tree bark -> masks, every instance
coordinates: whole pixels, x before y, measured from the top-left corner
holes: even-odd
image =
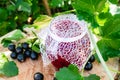
[[[46,9],[48,15],[51,16],[51,12],[48,2],[48,0],[42,0]]]

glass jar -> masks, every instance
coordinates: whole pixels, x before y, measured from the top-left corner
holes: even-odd
[[[50,23],[48,29],[48,33],[45,40],[45,50],[46,48],[45,53],[46,53],[48,58],[55,67],[59,69],[60,68],[65,67],[63,66],[68,66],[69,64],[73,64],[77,66],[80,70],[83,68],[89,57],[91,52],[91,43],[89,35],[87,29],[87,24],[86,22],[82,20],[83,21],[79,21],[77,17],[75,16],[77,15],[71,14],[64,14],[66,15],[61,15],[54,18]]]

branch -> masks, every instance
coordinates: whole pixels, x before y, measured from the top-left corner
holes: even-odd
[[[42,0],[47,11],[47,13],[50,17],[51,16],[51,12],[48,2],[48,0]]]

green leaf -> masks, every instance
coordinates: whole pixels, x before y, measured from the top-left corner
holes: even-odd
[[[107,20],[104,26],[101,27],[102,32],[104,37],[109,38],[116,39],[120,39],[120,14],[117,14]]]
[[[34,28],[39,29],[43,28],[47,26],[48,26],[49,23],[52,18],[46,15],[41,15],[39,16],[35,19],[33,23],[35,24],[33,24]]]
[[[112,17],[111,13],[107,12],[104,12],[100,13],[97,17],[96,15],[96,19],[98,23],[100,26],[104,26],[105,22]]]
[[[8,47],[8,45],[12,43],[12,41],[4,39],[1,41],[1,42],[4,47]]]
[[[3,21],[7,19],[8,15],[8,13],[6,9],[0,8],[0,21]]]
[[[27,21],[28,17],[28,13],[22,12],[20,13],[19,11],[19,14],[15,15],[18,17],[17,21],[19,21],[19,24],[23,25],[24,22]],[[21,16],[22,16],[22,17],[21,18]],[[21,26],[20,25],[20,27],[21,27]]]
[[[15,31],[15,33],[10,37],[13,39],[17,41],[23,38],[24,37],[22,31],[18,29],[19,30]]]
[[[95,19],[94,15],[91,14],[91,15],[85,12],[78,10],[77,9],[77,13],[76,11],[78,19],[80,20],[84,20],[90,23],[91,23],[92,27],[96,28],[97,26],[98,28],[98,24],[96,20]]]
[[[116,57],[120,57],[120,50],[115,50],[117,49],[111,48],[113,47],[115,46],[115,42],[110,41],[108,42],[103,39],[99,41],[98,40],[97,44],[101,54],[104,60],[106,61],[110,58]],[[112,45],[112,47],[111,47],[111,43]],[[106,42],[107,42],[107,43],[106,44]],[[119,42],[118,41],[118,43],[119,43]],[[116,42],[116,44],[117,44],[117,43]],[[117,45],[117,47],[118,47],[118,46]]]
[[[10,62],[5,62],[4,66],[3,66],[2,70],[5,76],[10,77],[18,75],[18,69],[16,65],[13,61],[8,61]]]
[[[52,0],[50,4],[52,7],[58,7],[58,5],[62,4],[63,0]]]
[[[12,5],[8,5],[7,8],[7,10],[11,11],[15,11],[16,7],[17,6]]]
[[[33,19],[35,19],[41,14],[39,14],[41,10],[40,11],[41,7],[38,7],[40,6],[35,4],[39,4],[39,1],[37,0],[32,0],[31,2],[31,4],[32,2],[31,11],[33,15],[33,17],[32,15]]]
[[[8,22],[4,21],[5,22],[0,22],[0,37],[4,35],[8,32],[7,28],[8,26]]]
[[[40,46],[39,48],[40,43],[39,39],[38,39],[36,34],[33,32],[36,38],[33,39],[33,42],[31,42],[32,44],[32,50],[33,50],[38,53],[40,53]]]
[[[8,60],[6,56],[2,53],[0,53],[0,70],[2,68],[5,62],[8,62]]]
[[[119,0],[109,0],[110,2],[114,4],[118,4]]]
[[[105,44],[104,45],[104,41],[100,40],[102,41],[98,41],[97,44],[101,54],[104,60],[107,61],[108,60],[107,51],[109,51],[109,50]]]
[[[105,38],[102,39],[107,46],[112,48],[116,50],[119,50],[120,48],[120,39],[103,39]]]
[[[21,30],[18,30],[13,33],[15,34],[13,34],[9,37],[3,39],[8,40],[12,41],[10,40],[16,40],[17,41],[23,38],[24,38],[23,34]]]
[[[103,11],[105,7],[106,0],[75,0],[72,4],[74,9],[76,10],[78,18],[81,20],[83,19],[86,20],[86,21],[91,23],[92,27],[95,27],[93,28],[98,27],[98,24],[96,20],[96,16],[98,15],[98,11],[99,13]]]
[[[84,80],[100,80],[100,77],[95,74],[92,74],[87,77],[84,77]]]
[[[71,64],[71,66],[70,64],[68,68],[72,71],[76,73],[79,73],[79,70],[77,66]]]
[[[23,1],[19,3],[18,7],[18,11],[24,11],[30,13],[31,12],[31,8],[29,3],[25,2],[23,2]]]
[[[75,0],[73,3],[73,7],[77,10],[82,10],[80,11],[87,12],[89,14],[95,14],[95,12],[101,12],[105,6],[105,4],[107,0]]]
[[[39,45],[33,45],[32,48],[32,50],[38,53],[40,53],[40,50]]]
[[[57,80],[83,80],[83,78],[79,73],[79,71],[77,67],[71,64],[72,65],[69,65],[67,69],[67,67],[61,68],[57,73],[56,71],[56,76]]]
[[[13,34],[8,37],[4,38],[3,38],[1,42],[4,47],[7,47],[9,44],[10,43],[13,41],[17,41],[23,38],[24,38],[24,36],[21,30],[16,30]]]
[[[46,15],[40,15],[35,19],[34,23],[41,22],[45,23],[43,22],[46,21],[52,18]]]
[[[4,75],[8,77],[16,76],[18,73],[18,69],[16,65],[13,61],[8,61],[8,59],[5,55],[4,53],[0,53],[0,75]]]

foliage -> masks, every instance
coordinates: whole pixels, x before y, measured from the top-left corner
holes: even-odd
[[[15,63],[16,62],[10,61],[8,61],[7,57],[2,53],[0,53],[0,76],[1,74],[4,75],[8,77],[16,76],[18,73],[18,69]]]
[[[27,20],[28,20],[29,17],[32,17],[32,20],[36,19],[40,12],[40,6],[42,5],[39,5],[40,1],[36,0],[2,0],[4,1],[0,1],[0,36],[1,36],[17,28],[22,30],[23,25],[28,24]],[[32,21],[31,22],[32,24]]]
[[[99,43],[97,43],[101,53],[105,61],[106,61],[109,59],[107,58],[120,57],[120,49],[119,51],[120,47],[120,33],[119,35],[120,29],[120,14],[116,14],[110,17],[109,18],[105,23],[104,26],[101,26],[101,33],[102,37],[100,41],[97,42]]]
[[[16,30],[14,33],[9,36],[6,37],[2,39],[1,44],[5,47],[6,47],[11,43],[14,41],[18,41],[23,38],[24,38],[24,36],[21,30]]]
[[[79,72],[79,70],[76,66],[71,64],[72,65],[70,65],[67,67],[61,68],[57,73],[56,71],[56,76],[57,80],[100,80],[100,77],[94,74],[92,74],[86,77],[87,76],[82,76]],[[68,78],[68,76],[69,76],[69,77]]]
[[[10,61],[8,62],[6,62],[3,67],[4,68],[0,71],[3,71],[3,74],[8,77],[16,76],[18,73],[18,69],[15,63],[16,62]]]
[[[116,57],[120,57],[120,51],[115,49],[111,47],[110,47],[112,44],[111,42],[111,45],[110,44],[111,40],[103,40],[103,39],[97,42],[97,43],[100,51],[104,60],[106,61],[110,58]],[[113,45],[117,44],[117,43],[114,42]],[[120,45],[120,42],[119,43]]]
[[[119,51],[120,47],[120,13],[118,9],[119,9],[119,6],[117,6],[118,2],[118,0],[109,0],[109,2],[106,0],[86,0],[88,1],[84,0],[75,0],[72,4],[75,10],[77,15],[80,20],[83,19],[87,21],[87,22],[91,24],[93,31],[97,28],[99,30],[98,35],[100,38],[100,39],[97,43],[98,46],[103,58],[104,58],[105,62],[106,61],[110,58],[116,57],[120,57],[120,49]],[[109,11],[112,9],[110,8],[111,4],[111,3],[115,4],[116,5],[116,9],[113,13]],[[113,14],[114,12],[114,16]],[[80,5],[81,4],[83,5]]]
[[[109,0],[110,2],[114,4],[118,4],[119,0]]]
[[[98,25],[97,20],[96,22],[95,18],[98,14],[98,13],[102,12],[102,11],[105,6],[106,0],[75,0],[72,4],[77,13],[78,17],[80,20],[83,19],[91,23],[93,27],[97,27]]]
[[[72,2],[72,0],[49,0],[49,4],[51,8],[52,13],[55,14],[53,13],[58,13],[66,11],[71,10],[73,9],[71,4]]]
[[[82,76],[79,74],[79,71],[77,67],[72,65],[71,64],[68,68],[66,67],[62,68],[61,70],[60,68],[60,71],[56,73],[56,76],[58,80],[83,80]],[[64,73],[65,73],[65,74],[64,75]],[[69,76],[69,77],[68,78],[68,76]]]
[[[50,5],[51,7],[63,7],[64,9],[66,8],[66,10],[69,10],[67,9],[71,5],[71,0],[52,0],[50,1]],[[66,8],[67,7],[67,8]]]
[[[111,16],[106,16],[106,18],[108,18],[104,24],[103,26],[100,26],[101,38],[102,39],[97,42],[99,43],[97,43],[101,53],[105,61],[106,61],[109,59],[107,58],[120,57],[120,49],[119,51],[120,47],[120,39],[119,35],[120,37],[119,31],[120,33],[120,21],[119,17],[120,19],[120,14],[116,14]]]
[[[33,24],[33,22],[39,15],[43,15],[47,13],[45,9],[45,3],[43,6],[43,1],[41,0],[42,1],[36,0],[2,0],[4,1],[0,1],[0,36],[1,36],[15,29],[21,29],[21,31],[24,27],[23,26],[27,24]],[[51,11],[53,14],[60,11],[61,12],[66,11],[72,9],[71,2],[71,0],[57,0],[59,1],[53,0],[48,0],[48,2],[51,8]]]
[[[105,24],[103,25],[105,26],[101,26],[102,36],[106,38],[119,39],[120,39],[120,33],[119,35],[120,29],[120,14],[116,14],[116,15],[109,17],[109,21],[108,19]]]
[[[104,18],[105,19],[110,18],[108,17],[112,14],[110,12],[109,14],[110,7],[109,9],[110,3],[106,0],[86,0],[88,1],[84,0],[74,0],[72,3],[73,7],[76,11],[76,13],[79,19],[82,20],[83,19],[90,23],[91,23],[91,24],[93,28],[98,27],[102,24],[100,23],[101,21],[104,22],[103,19]],[[118,4],[118,0],[109,0],[111,3]],[[99,21],[97,20],[100,19]]]

